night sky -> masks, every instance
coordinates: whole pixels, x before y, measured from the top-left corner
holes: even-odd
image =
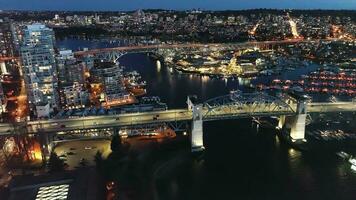
[[[183,10],[195,8],[199,8],[205,10],[224,10],[228,9],[233,10],[257,8],[277,8],[281,9],[285,8],[304,9],[356,9],[356,0],[0,0],[0,9],[5,10],[9,9],[30,10],[131,10],[153,8],[168,9]]]

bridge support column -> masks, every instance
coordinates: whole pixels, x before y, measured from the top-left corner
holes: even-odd
[[[286,116],[280,116],[279,118],[278,125],[277,129],[278,127],[278,129],[282,130],[285,124],[286,118]]]
[[[197,152],[202,151],[206,148],[204,148],[203,139],[203,129],[202,110],[203,107],[200,103],[199,105],[195,105],[192,107],[193,117],[192,127],[191,134],[191,144],[192,152]]]
[[[305,139],[305,130],[307,114],[307,108],[306,110],[307,102],[304,100],[299,100],[297,105],[296,114],[297,115],[293,116],[287,117],[286,122],[287,120],[287,128],[291,129],[290,130],[290,135],[292,142],[301,141],[301,140],[304,141]]]
[[[294,116],[292,120],[291,119],[290,135],[293,142],[300,140],[304,140],[305,138],[305,132],[306,118],[306,114],[299,114],[295,116]]]

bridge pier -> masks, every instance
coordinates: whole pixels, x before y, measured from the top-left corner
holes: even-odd
[[[191,138],[191,151],[194,152],[199,152],[204,150],[203,135],[203,118],[202,114],[203,106],[202,104],[198,104],[196,105],[194,104],[196,100],[196,96],[188,96],[187,100],[188,110],[193,112],[192,113],[192,118],[191,135],[190,140]]]
[[[285,123],[287,130],[290,130],[290,137],[292,141],[292,142],[305,141],[305,130],[307,114],[307,102],[303,99],[298,101],[296,111],[296,115],[294,116],[281,117],[279,123],[279,127]],[[285,118],[284,120],[281,118]]]
[[[286,116],[280,116],[279,119],[278,123],[278,127],[276,127],[280,130],[282,130],[284,127],[286,119]]]
[[[192,152],[197,152],[202,151],[206,148],[204,148],[203,139],[203,124],[202,113],[203,105],[201,104],[197,105],[195,105],[192,110],[193,112],[193,117],[191,135],[191,144]]]
[[[300,141],[301,140],[305,140],[305,134],[306,118],[306,114],[298,114],[298,115],[291,117],[290,122],[290,136],[292,140],[292,142]]]

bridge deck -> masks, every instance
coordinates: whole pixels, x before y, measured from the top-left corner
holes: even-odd
[[[356,102],[339,102],[331,103],[333,102],[330,102],[326,103],[312,103],[308,104],[307,111],[309,113],[316,113],[335,112],[356,112]]]
[[[138,113],[115,115],[111,115],[65,119],[60,119],[40,120],[14,124],[8,123],[0,123],[0,134],[3,135],[12,134],[16,129],[27,128],[27,133],[48,132],[55,132],[75,130],[85,129],[108,128],[115,127],[130,126],[161,123],[179,121],[185,121],[192,120],[192,112],[186,109],[175,109],[173,110]],[[222,109],[218,110],[213,113],[208,113],[206,109],[203,110],[203,120],[205,121],[229,119],[249,117],[255,117],[289,115],[295,114],[287,110],[252,110],[248,107],[239,110],[228,110]],[[338,102],[336,103],[308,103],[307,113],[339,112],[356,112],[356,102]]]

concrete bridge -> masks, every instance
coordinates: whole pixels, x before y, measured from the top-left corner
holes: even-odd
[[[264,93],[242,93],[238,91],[234,91],[227,95],[211,99],[203,103],[197,103],[194,97],[191,96],[187,98],[188,109],[176,109],[163,111],[112,115],[85,117],[69,119],[55,119],[31,121],[13,124],[0,124],[0,135],[27,134],[34,134],[47,135],[59,133],[65,134],[67,132],[80,130],[101,129],[141,128],[145,126],[158,125],[166,125],[177,131],[188,128],[184,124],[191,124],[191,135],[192,151],[200,151],[204,149],[203,138],[203,122],[209,121],[256,117],[267,117],[272,116],[279,117],[279,122],[278,127],[282,129],[286,129],[290,134],[292,141],[304,140],[307,113],[347,112],[356,112],[356,102],[318,103],[309,103],[307,98],[303,96],[299,96],[287,94],[282,94],[277,97],[268,95]]]

